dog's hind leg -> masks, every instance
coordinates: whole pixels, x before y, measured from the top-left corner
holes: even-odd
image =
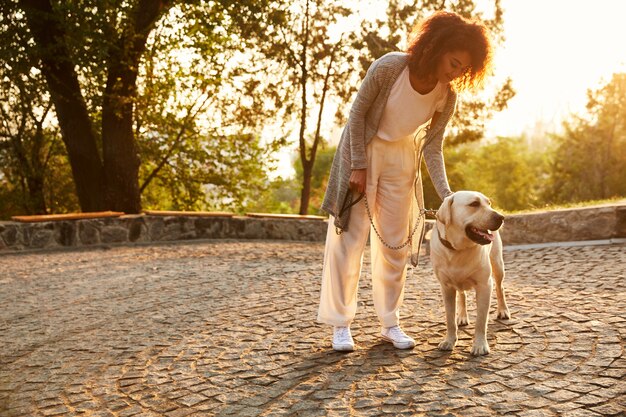
[[[467,326],[469,323],[466,304],[466,296],[465,291],[458,291],[457,306],[457,324],[459,327],[463,326]]]
[[[510,319],[511,315],[507,305],[505,291],[503,285],[505,274],[504,265],[503,261],[501,257],[495,257],[490,259],[491,261],[493,278],[495,279],[495,283],[497,298],[497,319]]]
[[[441,285],[442,293],[445,308],[447,332],[444,340],[438,345],[438,349],[443,350],[452,350],[456,344],[457,340],[457,336],[456,311],[455,298],[456,300],[456,289],[454,288]]]
[[[490,352],[486,334],[492,288],[493,288],[493,281],[489,278],[486,283],[478,285],[476,288],[476,295],[477,313],[476,318],[474,339],[471,351],[471,355],[484,355]]]

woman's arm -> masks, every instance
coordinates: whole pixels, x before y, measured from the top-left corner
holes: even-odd
[[[431,121],[429,125],[429,129],[434,127],[437,123],[439,119],[441,116],[441,112],[437,111],[436,111],[431,119]]]
[[[444,161],[443,152],[443,136],[445,128],[440,130],[436,135],[424,148],[424,156],[425,160],[431,180],[439,196],[442,200],[447,196],[452,194],[447,178]],[[435,112],[431,120],[430,127],[435,126],[441,116],[441,112]]]
[[[365,118],[368,111],[380,91],[380,86],[377,79],[376,71],[379,61],[375,61],[368,70],[350,110],[349,124],[350,134],[351,167],[353,170],[360,169],[367,169],[367,164],[365,138]]]

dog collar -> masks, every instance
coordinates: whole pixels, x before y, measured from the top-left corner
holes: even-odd
[[[457,251],[456,250],[449,241],[443,238],[442,237],[440,231],[439,233],[438,224],[436,221],[435,226],[437,229],[437,234],[440,242],[447,248],[453,251]]]
[[[456,250],[449,241],[444,239],[439,235],[439,239],[442,244],[447,248],[454,251]]]

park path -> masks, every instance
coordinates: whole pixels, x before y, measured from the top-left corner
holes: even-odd
[[[493,308],[489,324],[490,355],[476,358],[469,355],[473,324],[461,331],[459,344],[452,353],[435,349],[444,332],[443,304],[427,258],[418,269],[410,271],[402,314],[403,328],[417,340],[415,350],[399,351],[375,337],[379,331],[371,300],[369,256],[365,257],[357,317],[352,329],[358,349],[347,355],[330,350],[330,328],[315,323],[323,248],[319,243],[263,241],[207,241],[199,243],[103,248],[89,250],[1,255],[0,265],[0,416],[196,416],[229,415],[237,416],[278,415],[319,416],[425,415],[432,416],[578,416],[623,415],[626,411],[626,245],[615,245],[506,250],[508,302],[513,316],[509,321],[496,320]],[[470,320],[474,317],[474,299],[469,296]]]

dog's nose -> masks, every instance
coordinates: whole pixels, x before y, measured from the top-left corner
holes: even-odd
[[[491,230],[498,230],[502,225],[504,221],[505,217],[501,214],[497,212],[493,212],[492,216],[493,226],[492,224],[493,229]]]

